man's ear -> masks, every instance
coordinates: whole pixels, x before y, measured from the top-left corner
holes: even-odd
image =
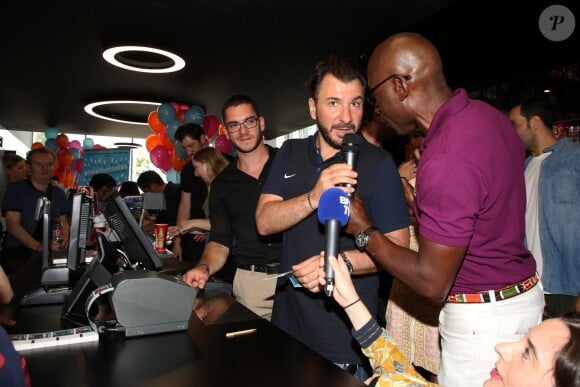
[[[537,115],[534,115],[530,118],[529,123],[530,127],[532,131],[532,132],[536,133],[540,130],[545,126],[541,118]]]

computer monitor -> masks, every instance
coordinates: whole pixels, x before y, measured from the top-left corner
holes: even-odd
[[[114,192],[107,200],[103,209],[103,213],[107,221],[110,228],[118,235],[124,252],[134,268],[152,270],[162,270],[162,263],[159,256],[154,249],[152,243],[146,236],[140,227],[135,218],[118,192]]]
[[[97,237],[99,248],[99,254],[92,260],[67,299],[62,312],[62,318],[77,325],[87,325],[88,321],[85,305],[87,299],[94,290],[111,282],[112,275],[121,270],[128,270],[143,269],[160,271],[162,267],[161,261],[154,249],[152,243],[148,240],[131,212],[119,194],[114,192],[106,201],[103,209],[103,213],[108,223],[110,231],[104,232],[98,232]]]
[[[82,192],[74,195],[72,199],[72,209],[70,219],[70,233],[67,260],[67,266],[71,273],[71,286],[80,276],[81,268],[85,262],[86,257],[87,243],[91,236],[93,224],[93,200],[86,193]]]

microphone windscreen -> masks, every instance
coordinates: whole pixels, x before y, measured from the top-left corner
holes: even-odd
[[[355,133],[350,133],[346,135],[345,135],[343,139],[342,146],[342,150],[346,151],[350,150],[354,151],[358,151],[359,137],[360,136]]]
[[[318,219],[321,224],[325,224],[327,220],[338,220],[341,226],[346,225],[349,219],[350,211],[350,201],[347,194],[343,190],[333,187],[324,191],[319,201],[318,212]]]

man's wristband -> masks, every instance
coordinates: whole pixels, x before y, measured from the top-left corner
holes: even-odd
[[[349,273],[352,273],[353,271],[353,266],[351,262],[346,255],[344,251],[340,251],[339,254],[345,263],[347,267]]]
[[[209,275],[210,272],[209,267],[207,264],[203,263],[200,263],[196,266],[203,267]]]

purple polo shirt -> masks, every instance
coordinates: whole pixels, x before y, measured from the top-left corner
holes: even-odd
[[[468,246],[466,255],[457,275],[450,294],[467,293],[503,288],[533,275],[536,269],[535,260],[524,245],[526,196],[524,174],[525,148],[505,115],[484,102],[470,99],[465,90],[459,89],[436,113],[422,145],[422,154],[417,173],[416,210],[421,236],[436,243],[447,246]]]

